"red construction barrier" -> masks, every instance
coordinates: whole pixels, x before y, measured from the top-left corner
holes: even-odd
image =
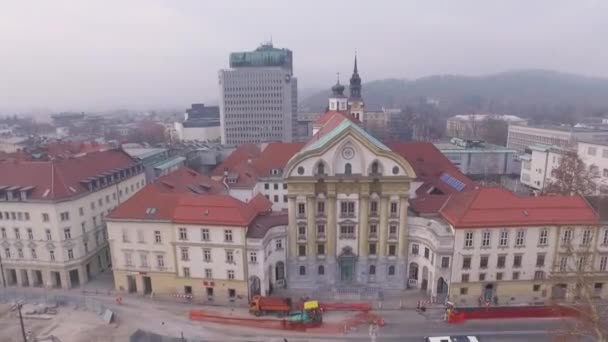
[[[448,318],[448,323],[460,323],[467,320],[478,319],[494,319],[517,318],[539,318],[562,317],[579,317],[581,312],[585,308],[578,308],[556,305],[552,306],[532,306],[510,307],[486,307],[464,308],[457,308],[452,311]]]
[[[372,310],[371,304],[367,303],[325,303],[321,302],[323,303],[319,303],[320,308],[325,311],[355,311],[368,312]]]
[[[358,313],[354,316],[338,322],[309,323],[299,322],[294,322],[283,319],[256,318],[252,317],[227,316],[219,315],[199,310],[190,310],[189,317],[191,320],[205,322],[243,326],[254,328],[279,330],[306,331],[321,333],[341,334],[347,332],[354,327],[363,324],[370,324],[375,322],[381,327],[385,325],[384,319],[376,314],[365,312]]]

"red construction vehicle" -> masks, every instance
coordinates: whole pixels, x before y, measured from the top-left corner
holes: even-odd
[[[252,298],[249,307],[249,312],[258,317],[262,315],[269,314],[276,314],[280,316],[285,316],[289,314],[291,310],[291,299],[287,298],[277,297],[265,297],[257,295]]]

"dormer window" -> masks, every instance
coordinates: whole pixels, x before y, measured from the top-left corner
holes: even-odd
[[[350,163],[346,163],[345,165],[344,172],[347,175],[351,175],[352,173],[352,167]]]
[[[281,171],[280,169],[272,169],[271,172],[272,175],[280,175]]]

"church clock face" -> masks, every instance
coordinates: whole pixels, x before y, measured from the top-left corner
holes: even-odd
[[[351,147],[345,147],[342,151],[342,157],[345,159],[349,160],[353,158],[355,153],[354,149]]]

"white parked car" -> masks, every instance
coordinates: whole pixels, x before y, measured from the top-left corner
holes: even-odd
[[[425,340],[427,342],[480,342],[480,341],[477,337],[473,336],[438,336],[434,337],[426,337]]]

